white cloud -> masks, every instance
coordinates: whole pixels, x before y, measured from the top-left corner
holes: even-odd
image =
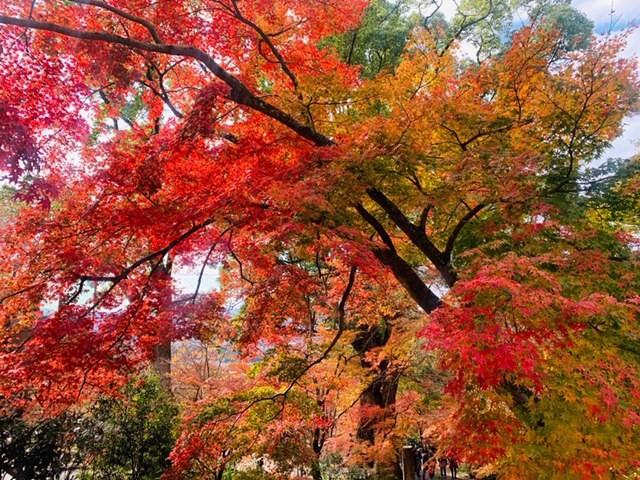
[[[620,28],[640,20],[640,2],[636,0],[573,0],[572,5],[585,14],[598,25],[610,25],[612,6],[614,11],[613,16],[614,25]]]
[[[626,47],[622,54],[624,58],[640,58],[640,28],[635,28],[631,33],[628,38]]]
[[[596,163],[600,163],[609,158],[627,158],[640,152],[640,114],[635,114],[627,117],[624,121],[622,134],[616,139],[612,143],[611,147],[605,151]],[[627,39],[627,44],[621,55],[624,58],[635,58],[637,62],[640,58],[640,27],[632,30]],[[640,3],[636,3],[636,0],[631,1],[625,0],[624,4],[631,9],[631,2],[636,11],[640,10]],[[581,0],[582,3],[602,3],[603,0]],[[640,64],[638,64],[639,68],[640,75]]]
[[[475,60],[478,51],[478,47],[468,40],[463,40],[459,42],[455,51],[456,55],[459,59],[468,59]]]
[[[635,23],[640,23],[640,0],[573,0],[572,5],[585,14],[598,25],[608,27],[611,17],[611,12],[612,6],[614,11],[613,18],[615,26],[619,29]],[[457,2],[453,0],[443,0],[439,10],[447,19],[451,19],[457,10]],[[419,3],[419,10],[426,15],[433,12],[434,8],[433,4],[429,1],[423,1]]]
[[[443,14],[446,19],[449,20],[453,17],[457,10],[456,3],[452,0],[442,0],[438,7],[433,3],[429,1],[424,1],[418,2],[417,9],[421,15],[423,15],[427,17],[433,14],[437,9],[437,12]]]
[[[624,133],[614,141],[611,146],[601,157],[604,160],[608,158],[628,158],[637,153],[640,152],[640,114],[636,114],[626,118],[624,122]]]

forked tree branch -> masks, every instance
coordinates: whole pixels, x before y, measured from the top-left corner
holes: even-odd
[[[380,262],[390,268],[392,272],[398,281],[414,300],[425,312],[430,313],[441,305],[440,300],[413,269],[410,264],[397,253],[387,232],[377,219],[360,204],[356,204],[356,209],[362,218],[374,228],[385,244],[388,248],[372,248],[372,252]]]
[[[292,72],[284,58],[266,33],[259,26],[243,15],[238,6],[237,0],[231,0],[234,12],[234,17],[238,19],[238,20],[254,30],[260,37],[263,42],[267,45],[272,53],[276,58],[284,73],[288,76],[296,90],[298,89],[298,81],[294,73]]]
[[[371,188],[366,191],[370,198],[380,206],[395,225],[402,230],[409,239],[429,260],[437,269],[449,287],[455,283],[457,277],[449,262],[449,259],[435,245],[426,234],[424,228],[413,224],[391,199],[390,199],[381,191],[375,188]]]
[[[161,39],[154,24],[144,18],[134,15],[109,4],[101,0],[70,0],[75,3],[94,6],[111,12],[121,17],[144,26],[148,31],[155,42],[159,44],[165,43]]]

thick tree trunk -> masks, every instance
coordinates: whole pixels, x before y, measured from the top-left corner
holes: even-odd
[[[322,451],[326,438],[326,432],[323,428],[316,427],[313,432],[312,442],[312,446],[315,457],[312,461],[311,468],[311,475],[314,480],[322,480],[322,476],[320,464],[320,460]],[[324,401],[318,401],[318,405],[322,408]]]
[[[171,392],[171,362],[172,358],[171,347],[171,341],[169,340],[155,347],[154,369],[160,380],[160,384],[165,391]]]
[[[430,313],[441,305],[441,301],[425,283],[413,269],[409,263],[407,262],[395,252],[389,249],[375,249],[374,253],[379,260],[390,269],[398,281],[412,298],[426,313]]]
[[[415,480],[417,473],[415,452],[413,447],[403,447],[402,452],[401,461],[402,463],[401,476],[404,472],[404,480]]]
[[[371,371],[373,378],[361,396],[360,405],[365,414],[360,417],[356,435],[358,440],[371,446],[375,445],[376,439],[386,421],[395,414],[395,406],[398,383],[398,376],[390,361],[384,360],[377,365],[373,365],[366,360],[366,353],[375,348],[385,346],[391,334],[391,325],[385,324],[377,326],[367,326],[361,327],[359,332],[352,344],[354,348],[360,355],[361,365]],[[397,478],[397,467],[396,463],[382,464],[372,464],[368,466],[373,469],[377,478]],[[365,412],[376,412],[373,417]]]
[[[313,479],[314,480],[322,480],[322,475],[320,466],[320,462],[319,458],[317,458],[313,460],[311,467],[311,475]]]
[[[396,375],[389,371],[389,365],[387,361],[383,361],[379,369],[375,369],[376,375],[364,392],[360,401],[360,405],[364,407],[375,407],[379,409],[380,415],[371,419],[367,417],[361,418],[358,426],[357,437],[358,439],[372,443],[375,441],[375,435],[379,428],[379,424],[394,414],[398,379]]]
[[[155,354],[153,364],[154,370],[159,377],[162,388],[167,392],[171,393],[171,362],[172,358],[171,343],[171,339],[169,338],[155,346]],[[157,293],[160,298],[160,309],[163,309],[169,305],[172,300],[171,295],[171,283],[172,261],[170,258],[158,266],[152,275],[157,284],[152,287],[160,289]]]

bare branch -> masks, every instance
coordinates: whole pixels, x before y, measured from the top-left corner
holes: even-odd
[[[46,283],[47,282],[43,281],[28,286],[16,291],[7,294],[1,297],[0,298],[0,303],[1,305],[4,301],[16,296],[20,295],[29,291],[45,285]]]
[[[458,7],[458,12],[463,18],[463,19],[460,25],[449,41],[448,41],[439,53],[439,56],[443,56],[453,44],[457,40],[459,39],[466,30],[483,21],[488,18],[491,14],[493,10],[493,1],[489,0],[488,8],[486,12],[480,16],[476,18],[472,18],[474,16],[471,14],[462,13]],[[467,19],[471,18],[471,21]]]
[[[235,226],[233,225],[228,227],[220,234],[216,240],[212,245],[207,253],[201,268],[199,274],[195,290],[193,295],[191,299],[195,302],[201,286],[202,278],[210,257],[216,247],[227,232],[231,230]]]
[[[423,232],[425,229],[429,214],[433,206],[434,205],[428,204],[422,211],[420,217],[418,226]]]

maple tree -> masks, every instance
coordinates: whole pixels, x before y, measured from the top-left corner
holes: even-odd
[[[638,158],[591,166],[620,132],[622,119],[636,106],[638,84],[634,62],[619,58],[625,36],[590,38],[588,22],[564,4],[527,2],[532,20],[505,36],[490,25],[508,26],[514,7],[505,2],[465,2],[451,21],[406,3],[324,0],[202,0],[194,1],[103,0],[37,1],[9,0],[0,9],[0,168],[16,199],[2,222],[0,393],[3,404],[30,417],[52,417],[105,396],[120,396],[125,384],[154,360],[168,389],[170,361],[173,391],[183,408],[183,428],[172,453],[167,478],[218,478],[246,456],[268,456],[282,475],[304,467],[318,480],[328,451],[381,476],[395,474],[398,453],[408,436],[428,437],[441,450],[506,478],[561,475],[592,478],[639,468],[634,446],[640,441],[640,386],[638,346]],[[172,277],[179,270],[197,272],[191,292],[179,291]],[[474,61],[458,55],[461,39],[481,46]],[[213,265],[221,267],[216,289],[201,288]],[[560,21],[571,13],[576,20],[568,30]]]

